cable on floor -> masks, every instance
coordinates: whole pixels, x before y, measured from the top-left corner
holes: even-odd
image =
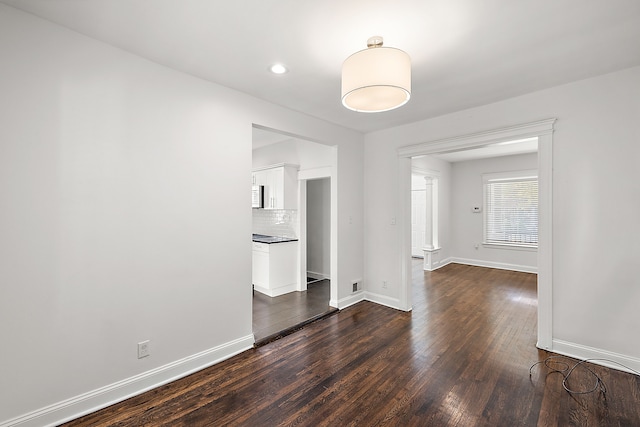
[[[595,361],[599,361],[611,363],[618,365],[624,368],[634,374],[640,376],[640,372],[613,360],[605,359],[590,359],[580,360],[576,362],[571,358],[563,356],[550,356],[545,359],[537,362],[532,365],[529,370],[529,374],[531,379],[533,368],[543,363],[551,372],[560,373],[563,377],[562,386],[569,394],[588,394],[599,390],[606,395],[606,387],[602,379],[592,370],[583,364]],[[568,381],[570,377],[579,366],[583,366],[586,370],[592,374],[595,379],[595,384],[591,389],[583,390],[574,390],[568,387]],[[557,366],[552,366],[553,363]],[[572,366],[570,362],[574,364]]]

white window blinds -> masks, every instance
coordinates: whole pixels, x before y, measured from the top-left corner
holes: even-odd
[[[485,243],[537,247],[538,241],[538,186],[537,171],[521,171],[496,174],[483,174],[484,190],[484,237]]]

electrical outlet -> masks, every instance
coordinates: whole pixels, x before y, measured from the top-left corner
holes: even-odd
[[[358,289],[358,284],[357,282],[353,282],[352,285],[352,292],[356,292]]]
[[[138,343],[138,359],[140,359],[146,357],[150,355],[150,342],[151,341],[148,340],[141,342]]]
[[[383,289],[387,289],[388,285],[388,282],[387,281],[383,281],[382,283],[382,287]]]

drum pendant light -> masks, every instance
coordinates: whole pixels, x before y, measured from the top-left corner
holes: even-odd
[[[347,108],[359,112],[382,112],[397,108],[407,103],[411,95],[411,61],[409,55],[403,51],[395,48],[382,47],[383,43],[382,37],[375,36],[368,39],[367,48],[352,55],[344,61],[342,69],[342,103]]]

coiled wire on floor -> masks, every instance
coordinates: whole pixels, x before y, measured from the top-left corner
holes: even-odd
[[[538,365],[543,364],[553,373],[560,373],[563,377],[562,386],[568,393],[577,395],[593,393],[598,390],[606,395],[606,387],[602,378],[585,364],[595,361],[607,362],[618,365],[630,372],[636,375],[640,376],[640,372],[634,370],[622,364],[612,360],[606,359],[588,359],[576,361],[568,357],[562,356],[550,356],[545,359],[537,362],[532,365],[529,370],[530,379],[531,378],[533,370]],[[595,383],[592,388],[585,390],[577,390],[571,389],[568,385],[569,379],[578,367],[582,367],[588,371],[595,379]],[[552,366],[553,363],[557,366]]]

